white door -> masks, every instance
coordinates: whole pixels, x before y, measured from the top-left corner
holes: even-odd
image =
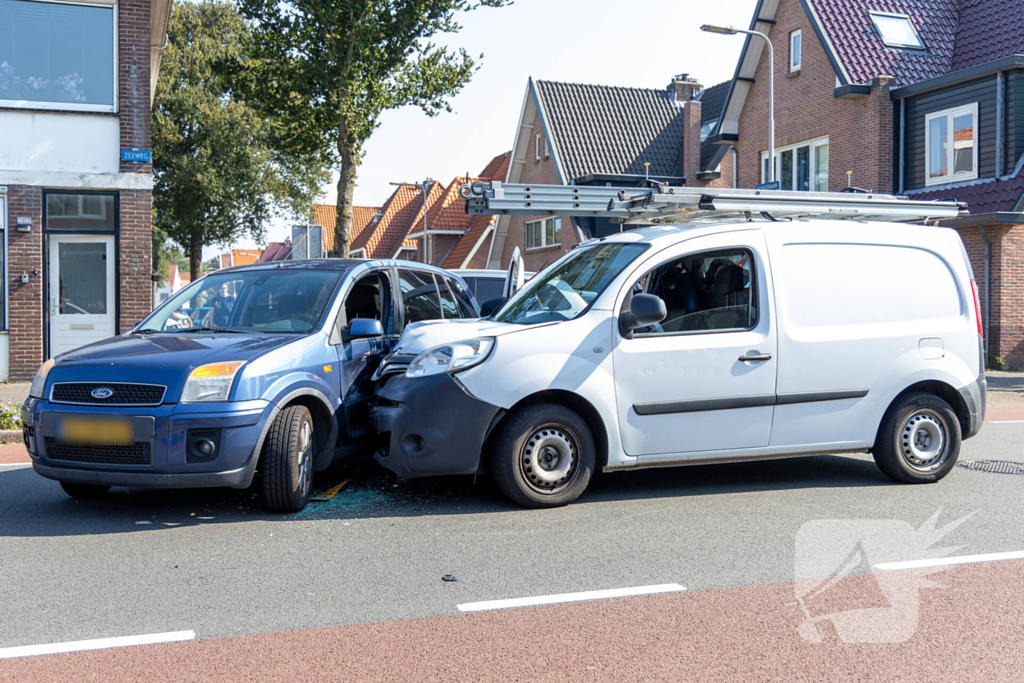
[[[115,260],[113,236],[78,235],[60,235],[50,233],[49,238],[49,324],[50,346],[49,353],[51,357],[115,335]]]
[[[524,261],[521,255],[519,248],[515,248],[508,267],[504,284],[502,296],[507,300],[511,298],[523,285],[525,280],[525,270]]]
[[[624,450],[631,456],[702,452],[764,447],[769,445],[775,400],[777,337],[764,237],[760,231],[750,230],[696,238],[665,251],[648,261],[637,284],[665,301],[668,315],[660,324],[633,332],[633,338],[620,338],[613,353],[617,406]]]

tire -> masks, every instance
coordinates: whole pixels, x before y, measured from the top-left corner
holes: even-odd
[[[577,413],[561,405],[547,403],[528,406],[513,414],[501,429],[494,442],[492,453],[492,471],[495,482],[504,495],[525,508],[547,508],[567,505],[581,495],[589,483],[595,467],[596,449],[593,437],[587,424]]]
[[[277,415],[267,435],[262,452],[262,464],[264,503],[269,510],[281,512],[297,512],[303,509],[308,502],[312,491],[313,461],[315,454],[315,438],[311,413],[305,406],[294,405],[286,408]]]
[[[961,426],[956,414],[947,402],[933,394],[918,392],[899,398],[888,410],[880,428],[873,454],[876,463],[883,473],[893,480],[903,483],[932,483],[940,480],[948,474],[956,464],[961,444]]]
[[[60,484],[65,493],[70,496],[79,499],[93,499],[105,496],[111,487],[109,486],[60,481]]]

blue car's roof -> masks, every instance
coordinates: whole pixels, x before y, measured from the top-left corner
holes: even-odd
[[[441,272],[442,269],[427,264],[397,259],[328,258],[328,259],[291,260],[265,263],[258,263],[219,269],[214,273],[264,270],[275,269],[305,269],[328,270],[345,272],[363,264],[370,264],[374,266],[394,265],[399,266],[409,266]]]

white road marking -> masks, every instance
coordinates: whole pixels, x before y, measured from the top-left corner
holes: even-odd
[[[26,462],[24,463],[4,463],[0,464],[0,468],[12,468],[31,467],[32,462]]]
[[[627,588],[623,588],[520,598],[466,603],[457,605],[458,610],[462,612],[471,612],[520,607],[544,605],[582,601],[627,597],[685,591],[685,587],[675,583]]]
[[[13,647],[0,649],[0,660],[13,658],[103,649],[121,647],[187,641],[195,640],[195,631],[182,631],[77,641],[39,645]]]
[[[1024,423],[1024,420],[986,420],[984,424],[1015,424]]]
[[[1024,551],[1014,551],[1010,552],[948,557],[920,560],[883,563],[873,565],[875,569],[886,570],[896,570],[958,565],[1020,559],[1024,559]]]

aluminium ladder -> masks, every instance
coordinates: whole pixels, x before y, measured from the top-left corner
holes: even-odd
[[[965,203],[953,201],[921,201],[883,193],[851,192],[807,192],[768,190],[696,188],[655,184],[651,189],[611,187],[510,184],[477,180],[460,186],[460,196],[465,199],[467,214],[552,215],[609,218],[618,223],[652,225],[689,222],[760,215],[770,220],[804,217],[899,222],[923,222],[945,220],[969,215]]]

